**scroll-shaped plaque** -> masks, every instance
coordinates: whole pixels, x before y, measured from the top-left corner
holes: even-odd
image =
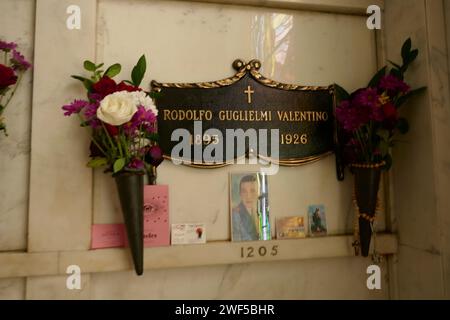
[[[242,60],[237,60],[232,64],[237,73],[229,78],[212,82],[192,83],[162,83],[151,81],[152,91],[159,93],[156,102],[158,113],[158,130],[160,137],[160,145],[167,159],[180,160],[189,165],[201,167],[217,167],[234,163],[251,152],[261,158],[273,161],[282,165],[297,165],[317,160],[333,152],[335,144],[334,93],[334,86],[305,86],[280,83],[266,78],[259,73],[261,64],[257,59],[245,64]],[[244,147],[239,147],[239,139],[245,139]]]

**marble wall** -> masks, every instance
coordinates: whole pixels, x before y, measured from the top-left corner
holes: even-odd
[[[450,153],[447,147],[450,143],[450,96],[448,73],[448,51],[446,43],[444,12],[444,1],[436,0],[418,0],[410,1],[395,0],[386,2],[385,12],[386,26],[386,54],[388,59],[396,61],[400,58],[398,48],[407,37],[411,37],[414,47],[420,50],[417,61],[407,73],[406,80],[414,87],[427,86],[427,91],[417,96],[403,108],[402,113],[410,120],[410,132],[402,138],[394,149],[393,184],[395,197],[393,209],[397,218],[399,241],[398,268],[398,298],[449,298],[450,287],[449,259],[450,201],[448,197],[450,178]]]
[[[320,85],[337,82],[351,91],[366,84],[385,54],[389,59],[398,60],[399,47],[406,36],[411,36],[421,50],[418,66],[412,68],[409,80],[413,86],[430,85],[430,74],[442,79],[440,59],[430,55],[444,49],[431,50],[430,35],[426,30],[438,2],[391,0],[386,4],[386,27],[382,41],[377,43],[374,32],[366,29],[365,16],[296,10],[177,1],[103,0],[78,0],[83,16],[81,31],[65,29],[66,7],[75,1],[61,0],[37,0],[33,108],[40,108],[32,117],[32,160],[30,172],[27,153],[16,154],[18,170],[4,169],[17,148],[7,144],[8,151],[0,155],[1,172],[9,174],[20,192],[0,189],[0,251],[26,249],[30,252],[80,250],[89,249],[91,223],[120,222],[121,218],[112,180],[104,174],[85,168],[88,138],[73,120],[62,117],[59,107],[75,97],[82,97],[83,91],[78,84],[70,82],[69,75],[80,73],[83,59],[90,59],[109,64],[119,62],[123,65],[122,78],[126,78],[139,56],[145,52],[149,65],[144,85],[153,79],[163,82],[186,82],[207,81],[227,77],[233,73],[231,62],[237,58],[262,60],[262,74],[281,82]],[[65,290],[65,276],[50,276],[0,280],[0,298],[56,298],[125,299],[138,298],[183,299],[332,298],[380,299],[400,297],[443,297],[446,287],[443,283],[447,269],[441,267],[449,253],[437,230],[443,230],[445,199],[434,197],[445,190],[445,182],[435,180],[439,173],[432,168],[434,163],[445,164],[446,155],[435,150],[446,141],[433,138],[447,129],[435,121],[443,113],[433,106],[449,104],[438,83],[434,83],[433,99],[426,95],[418,97],[405,112],[413,128],[394,153],[392,218],[398,227],[402,249],[393,265],[382,262],[383,277],[382,290],[369,291],[366,287],[366,268],[371,259],[343,258],[149,270],[139,279],[131,271],[83,274],[83,290],[76,292]],[[326,208],[330,234],[348,233],[352,230],[351,179],[340,182],[335,179],[334,155],[318,162],[295,168],[283,168],[270,179],[270,200],[272,217],[305,214],[308,203],[323,203]],[[246,166],[235,166],[214,170],[203,170],[180,167],[166,161],[159,169],[158,183],[170,185],[171,223],[206,221],[208,241],[230,239],[227,189],[229,172],[248,170]],[[19,37],[31,57],[33,49],[35,2],[7,0],[0,3],[0,11],[28,17],[20,28],[0,28],[9,37]],[[29,151],[30,109],[11,115],[17,135]],[[32,98],[29,74],[28,84],[24,85],[17,100],[24,104]],[[28,179],[30,174],[30,197],[28,223],[28,244],[26,238]],[[385,230],[384,214],[377,228]],[[15,208],[16,214],[8,213],[8,208]],[[52,118],[52,125],[44,125]],[[59,46],[48,46],[55,41]]]
[[[27,248],[26,234],[27,226],[30,143],[30,128],[32,108],[31,100],[32,90],[32,70],[26,73],[10,104],[4,113],[8,130],[9,137],[0,136],[0,171],[1,175],[0,192],[0,251],[17,250],[23,250]],[[33,57],[35,0],[5,0],[0,2],[0,40],[18,42],[18,48],[30,61]]]

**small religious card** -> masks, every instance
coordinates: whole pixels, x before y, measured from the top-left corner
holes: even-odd
[[[234,173],[230,174],[230,200],[231,234],[232,241],[243,241],[266,240],[271,240],[271,235],[269,209],[268,196],[268,185],[267,174],[260,172],[256,173]]]
[[[292,216],[290,217],[284,217],[276,219],[276,231],[277,239],[284,239],[303,238],[306,236],[305,231],[304,216]]]
[[[311,205],[307,207],[309,208],[308,209],[309,232],[311,236],[323,236],[327,234],[327,227],[326,223],[325,210],[323,205]]]
[[[168,197],[168,185],[144,185],[144,247],[165,246],[170,246],[169,214]]]
[[[189,244],[197,244],[206,243],[206,232],[204,223],[183,223],[181,224],[172,224],[171,241],[172,245]]]

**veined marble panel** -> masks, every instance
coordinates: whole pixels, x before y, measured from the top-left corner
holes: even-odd
[[[186,268],[146,271],[142,277],[137,277],[131,272],[121,272],[97,274],[91,274],[91,299],[275,299],[388,299],[387,275],[385,262],[381,264],[382,277],[381,284],[381,290],[368,290],[366,286],[367,275],[366,268],[372,263],[370,259],[354,258],[336,259],[321,259],[305,261],[276,262],[191,268]]]
[[[13,98],[4,113],[9,136],[6,137],[0,132],[0,174],[1,178],[0,189],[0,251],[21,250],[27,248],[26,235],[28,212],[28,192],[30,148],[30,135],[32,80],[33,70],[29,70],[25,74]],[[1,17],[0,22],[0,39],[8,42],[15,41],[18,45],[18,50],[29,60],[33,60],[35,0],[2,0],[0,4]],[[3,55],[0,60],[3,64]]]

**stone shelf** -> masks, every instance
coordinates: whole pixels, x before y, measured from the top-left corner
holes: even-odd
[[[352,246],[353,236],[348,235],[286,240],[280,240],[245,242],[217,241],[199,245],[184,245],[150,248],[146,248],[144,253],[145,269],[171,268],[243,263],[341,257],[349,257],[355,255]],[[5,252],[0,254],[0,278],[20,277],[50,275],[65,275],[68,265],[78,265],[83,273],[90,273],[132,270],[132,263],[128,249],[115,248],[80,251],[69,251],[32,253]],[[397,237],[392,234],[378,234],[376,239],[377,251],[381,254],[393,254],[397,252]]]

